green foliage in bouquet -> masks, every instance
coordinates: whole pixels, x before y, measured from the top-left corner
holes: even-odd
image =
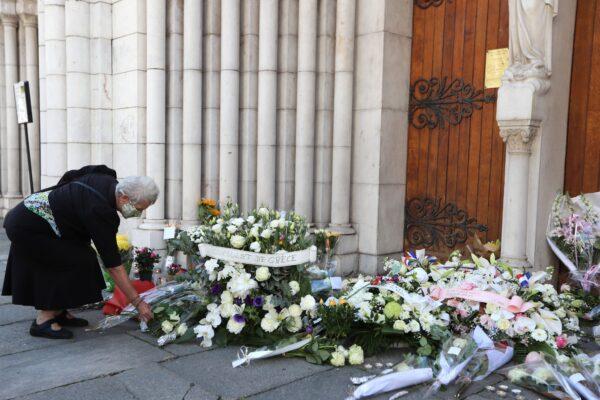
[[[134,251],[133,259],[139,272],[152,272],[153,268],[160,260],[160,255],[155,251],[147,247],[142,247],[140,248],[135,248]]]
[[[126,269],[128,276],[131,270],[133,258],[132,251],[132,247],[126,235],[118,234],[117,233],[116,238],[117,244],[121,258],[123,264]],[[114,281],[104,266],[100,256],[98,255],[98,259],[106,286],[106,292],[113,292],[115,287]]]

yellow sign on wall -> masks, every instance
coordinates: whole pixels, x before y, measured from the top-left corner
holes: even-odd
[[[485,81],[485,88],[499,88],[501,85],[501,78],[503,75],[505,70],[508,66],[509,60],[509,52],[508,48],[496,49],[488,50],[486,54]]]

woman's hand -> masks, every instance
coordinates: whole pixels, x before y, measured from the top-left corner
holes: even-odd
[[[151,308],[146,302],[142,301],[141,301],[136,307],[138,311],[140,319],[141,319],[146,322],[147,322],[153,318],[153,314]]]

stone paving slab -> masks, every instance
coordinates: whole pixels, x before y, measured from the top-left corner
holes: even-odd
[[[31,324],[36,315],[36,311],[33,307],[29,307],[17,305],[9,304],[0,305],[0,326],[10,324],[16,322],[28,320]]]
[[[123,385],[116,381],[111,381],[110,377],[96,379],[90,380],[70,385],[47,390],[37,393],[16,398],[19,400],[138,400]]]
[[[237,358],[238,347],[226,347],[178,358],[174,360],[162,363],[164,367],[193,382],[209,393],[218,395],[227,398],[237,398],[263,392],[331,368],[331,367],[312,365],[303,360],[279,357],[267,360],[254,361],[250,366],[235,368],[231,368],[231,362]]]
[[[177,374],[164,368],[157,364],[149,364],[151,365],[135,368],[108,378],[115,381],[126,387],[129,393],[133,394],[136,398],[146,400],[182,400],[190,391],[192,387],[191,383],[183,379]]]
[[[9,399],[17,396],[29,394],[122,371],[151,363],[170,359],[172,355],[125,334],[118,334],[62,345],[8,355],[0,357],[0,399]]]
[[[198,343],[191,342],[189,343],[175,344],[175,343],[162,347],[163,350],[177,356],[184,356],[199,353],[204,351],[211,350],[200,346]],[[157,338],[146,333],[142,332],[138,329],[133,330],[128,330],[127,333],[132,336],[144,341],[150,344],[158,347]]]

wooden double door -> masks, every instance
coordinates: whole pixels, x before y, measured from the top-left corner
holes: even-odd
[[[414,0],[411,72],[411,93],[409,114],[405,236],[405,249],[427,248],[435,254],[446,255],[454,248],[467,246],[477,234],[482,242],[499,239],[501,231],[505,150],[495,118],[495,102],[497,89],[484,89],[486,50],[508,47],[508,5],[506,0]]]

